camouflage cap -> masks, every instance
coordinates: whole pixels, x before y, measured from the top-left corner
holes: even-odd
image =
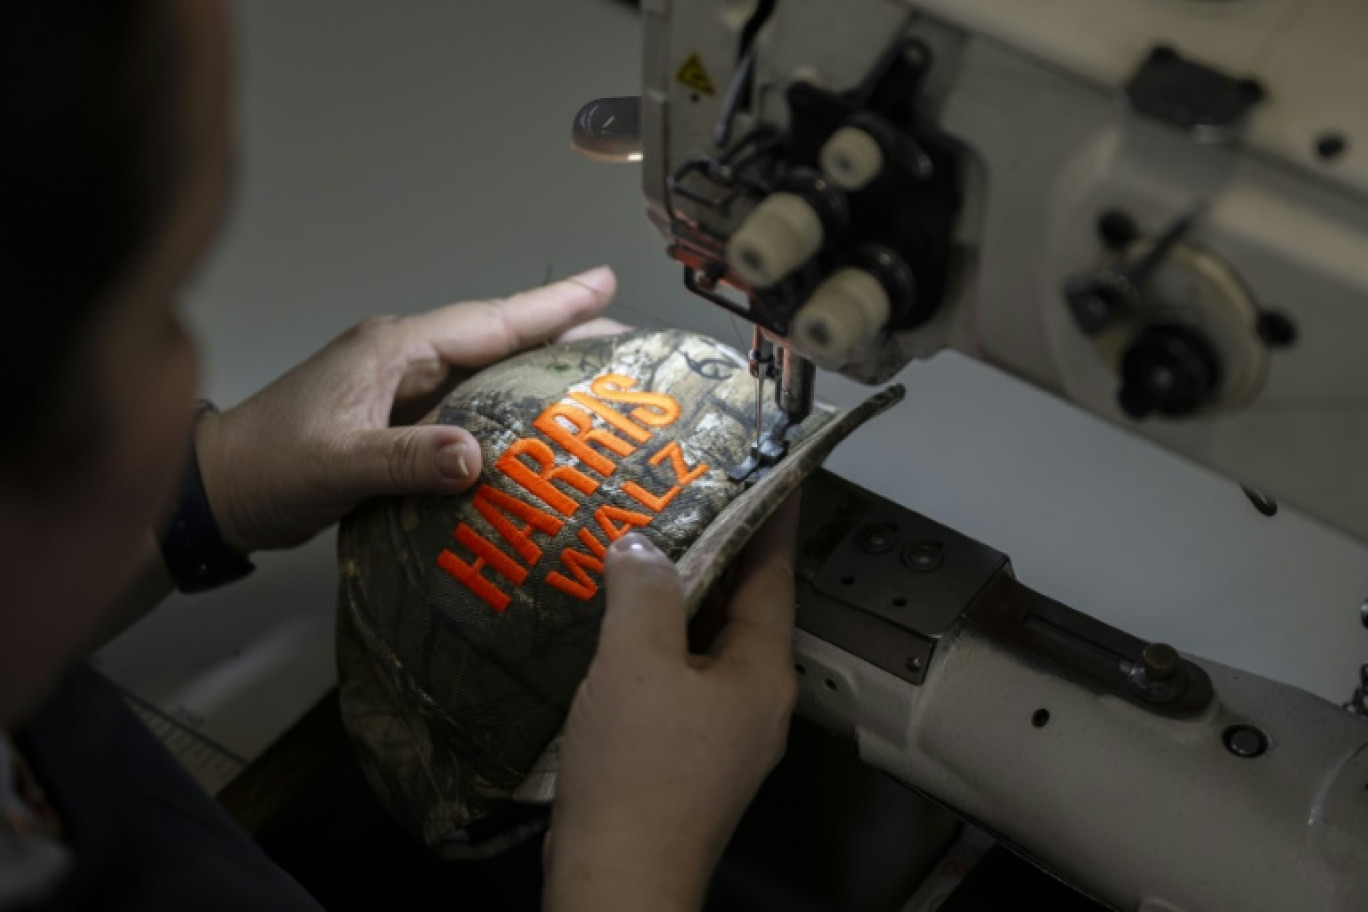
[[[843,414],[823,405],[789,433],[790,453],[766,473],[735,482],[727,472],[747,459],[754,436],[754,383],[743,355],[716,341],[677,331],[650,331],[548,347],[501,362],[459,385],[427,420],[463,426],[481,442],[485,465],[480,481],[463,496],[393,498],[366,503],[343,523],[339,536],[341,587],[338,626],[339,677],[343,717],[370,785],[394,816],[442,855],[474,855],[468,828],[511,800],[546,801],[554,794],[555,740],[594,653],[605,601],[601,578],[607,545],[636,529],[678,563],[691,614],[759,524],[855,427],[902,397],[896,386]],[[766,421],[778,421],[778,411],[766,404]]]

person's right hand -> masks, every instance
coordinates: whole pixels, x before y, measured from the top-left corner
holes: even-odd
[[[356,326],[247,401],[199,423],[196,432],[197,457],[211,507],[225,541],[241,552],[296,546],[323,530],[368,497],[416,494],[455,495],[477,483],[482,467],[480,445],[468,430],[444,424],[394,425],[403,412],[415,419],[434,407],[456,379],[533,346],[625,329],[620,324],[594,319],[611,303],[617,280],[610,269],[602,268],[496,301],[465,302],[410,316],[374,318]]]
[[[622,537],[610,548],[606,563],[607,608],[596,657],[572,704],[561,756],[557,794],[547,846],[546,908],[554,910],[699,909],[710,874],[746,806],[784,752],[788,723],[798,693],[791,655],[794,603],[794,556],[798,507],[796,494],[777,511],[744,553],[728,607],[728,619],[707,655],[690,655],[680,582],[674,565],[639,533]]]

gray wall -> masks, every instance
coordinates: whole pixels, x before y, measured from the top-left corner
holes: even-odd
[[[636,169],[591,164],[568,151],[569,120],[580,103],[598,95],[633,94],[638,88],[638,31],[635,11],[611,0],[395,0],[367,3],[314,0],[248,0],[240,4],[241,180],[231,226],[189,303],[206,351],[205,391],[225,407],[253,392],[355,320],[376,312],[411,312],[455,300],[507,293],[602,262],[617,267],[622,289],[615,316],[638,325],[678,325],[741,341],[730,319],[688,295],[645,218]],[[1343,700],[1368,654],[1368,633],[1358,628],[1357,607],[1368,591],[1365,549],[1286,512],[1270,522],[1257,515],[1236,488],[963,358],[943,356],[907,370],[908,402],[839,450],[830,466],[856,481],[1009,552],[1022,579],[1056,598],[1138,633]],[[264,557],[257,577],[225,593],[170,603],[101,657],[111,673],[245,753],[253,752],[327,686],[331,676],[332,544],[330,537],[294,554]],[[818,394],[848,403],[862,391],[843,381],[823,376]]]

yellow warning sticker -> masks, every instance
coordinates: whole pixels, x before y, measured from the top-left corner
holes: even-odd
[[[683,85],[698,93],[711,96],[715,94],[715,88],[698,53],[692,53],[676,73],[676,80]]]

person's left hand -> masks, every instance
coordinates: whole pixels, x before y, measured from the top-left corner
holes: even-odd
[[[800,509],[795,492],[758,531],[739,559],[737,576],[727,599],[725,622],[704,654],[691,653],[681,579],[675,565],[640,533],[629,533],[610,545],[605,559],[606,607],[595,657],[576,693],[565,727],[551,828],[545,840],[545,909],[558,911],[700,909],[711,872],[750,800],[784,752],[789,720],[798,692],[792,649],[795,603],[794,563]]]
[[[379,495],[460,493],[476,482],[482,467],[481,450],[472,435],[460,427],[437,425],[391,426],[396,419],[421,417],[460,376],[534,345],[625,329],[612,321],[593,319],[609,305],[617,285],[613,272],[605,266],[563,281],[497,301],[459,303],[413,316],[372,318],[353,327],[315,355],[242,404],[198,423],[196,448],[209,502],[226,542],[244,552],[300,544],[339,519],[365,498]]]

